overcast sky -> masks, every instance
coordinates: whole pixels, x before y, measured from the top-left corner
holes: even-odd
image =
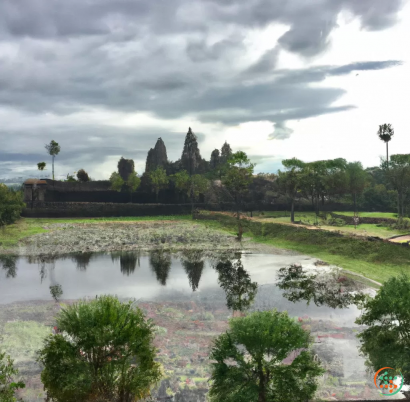
[[[61,145],[61,151],[55,161],[56,175],[62,177],[83,167],[95,179],[107,179],[121,156],[134,159],[138,173],[144,172],[146,153],[160,136],[165,141],[170,161],[180,158],[185,134],[190,126],[198,136],[202,156],[209,160],[211,151],[228,141],[234,151],[243,149],[257,164],[257,171],[276,172],[282,159],[296,157],[306,161],[342,157],[350,161],[360,160],[364,166],[376,166],[386,147],[376,136],[378,124],[391,123],[396,133],[390,145],[390,153],[410,153],[409,129],[410,59],[410,4],[403,0],[197,0],[0,0],[0,177],[37,176],[36,163],[45,161],[49,168],[41,177],[51,174],[51,160],[43,146],[53,139]]]

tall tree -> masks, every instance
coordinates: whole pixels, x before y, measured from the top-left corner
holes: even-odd
[[[210,395],[211,401],[238,402],[303,402],[311,399],[317,388],[316,378],[325,372],[316,361],[309,349],[311,345],[310,334],[285,312],[281,313],[275,310],[254,313],[242,318],[234,318],[229,321],[229,330],[215,339],[209,358],[215,362],[212,363]],[[296,358],[288,365],[282,362],[292,354],[297,354]]]
[[[118,163],[118,172],[125,183],[127,180],[129,175],[135,171],[134,162],[132,159],[126,159],[122,157],[121,158]]]
[[[295,203],[297,199],[301,197],[301,191],[303,180],[301,179],[305,178],[305,185],[308,181],[306,177],[307,173],[302,170],[305,168],[305,163],[295,158],[291,159],[283,160],[282,163],[286,170],[284,171],[278,171],[277,187],[280,193],[287,197],[290,202],[291,206],[291,222],[294,223],[295,222],[294,215]]]
[[[222,181],[224,185],[229,192],[236,206],[238,230],[238,240],[241,240],[243,231],[240,216],[241,204],[243,195],[248,191],[248,187],[252,180],[252,177],[255,164],[251,163],[245,152],[239,151],[231,155],[231,156],[228,160],[228,166],[227,171]]]
[[[397,203],[398,215],[399,219],[403,218],[405,214],[405,208],[407,199],[410,195],[410,154],[398,154],[396,155],[392,155],[389,162],[383,161],[381,165],[384,172],[388,181],[393,188],[393,189],[397,191]]]
[[[362,164],[359,162],[355,162],[347,164],[346,170],[348,181],[348,186],[349,192],[352,197],[354,205],[354,214],[357,215],[357,196],[362,194],[366,185],[368,175],[363,168]]]
[[[54,162],[55,156],[59,154],[60,150],[60,147],[58,143],[53,140],[50,143],[50,144],[45,145],[45,147],[50,156],[52,156],[52,177],[54,181]]]
[[[389,161],[388,144],[391,140],[394,135],[394,130],[391,124],[381,124],[383,125],[379,125],[379,128],[377,133],[380,140],[386,143],[386,158],[387,164]]]
[[[127,186],[129,190],[131,198],[131,204],[132,202],[132,196],[133,192],[135,192],[140,185],[141,183],[141,179],[138,177],[137,172],[131,172],[128,176],[126,183]]]
[[[184,201],[187,194],[189,195],[190,189],[191,188],[190,177],[186,170],[182,170],[182,171],[176,173],[170,176],[171,179],[174,183],[175,187],[183,196]]]
[[[167,177],[165,169],[161,167],[157,167],[154,171],[150,172],[149,175],[150,179],[156,195],[156,201],[158,204],[158,197],[159,191],[167,185],[169,181],[168,177]]]

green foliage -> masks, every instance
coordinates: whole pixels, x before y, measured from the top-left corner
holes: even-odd
[[[19,389],[25,388],[25,384],[22,382],[17,382],[13,381],[13,377],[17,375],[19,371],[14,368],[12,359],[4,353],[0,353],[0,402],[16,402],[18,401],[15,395],[15,391]]]
[[[399,276],[389,278],[378,291],[377,295],[373,298],[369,298],[364,305],[364,311],[361,316],[355,322],[361,325],[364,325],[368,327],[358,334],[361,344],[361,352],[368,358],[367,363],[375,371],[383,367],[391,367],[400,370],[404,377],[404,383],[409,386],[410,382],[410,279],[408,275],[402,274]]]
[[[141,179],[138,177],[136,172],[131,172],[128,176],[126,183],[127,186],[131,195],[131,201],[132,199],[132,192],[135,192],[140,185],[141,183]]]
[[[79,182],[86,182],[90,181],[90,179],[87,172],[83,169],[80,169],[77,173],[77,177]]]
[[[91,302],[82,301],[63,309],[57,316],[58,333],[45,339],[44,346],[39,352],[38,360],[44,367],[41,378],[49,398],[59,402],[92,401],[98,400],[105,401],[131,402],[143,399],[149,395],[151,386],[161,378],[160,365],[155,362],[155,349],[152,344],[154,336],[153,324],[146,320],[141,310],[128,303],[122,303],[112,296],[102,296]]]
[[[77,182],[77,181],[74,176],[74,175],[67,174],[66,180],[64,181],[69,182]]]
[[[118,172],[113,172],[110,177],[111,187],[112,190],[120,192],[124,184],[124,181]]]
[[[38,170],[43,171],[45,169],[46,165],[46,163],[44,162],[39,162],[41,163],[37,163]]]
[[[51,140],[50,144],[46,144],[45,147],[49,155],[52,156],[52,177],[54,181],[54,160],[55,156],[59,154],[60,150],[60,147],[58,143],[53,140]]]
[[[62,288],[60,284],[56,284],[49,287],[50,289],[50,293],[55,301],[57,302],[60,298],[62,296],[63,292]]]
[[[20,215],[25,205],[23,201],[23,196],[21,192],[15,192],[11,190],[5,185],[0,183],[0,226],[11,224],[21,217]]]
[[[164,188],[168,184],[169,180],[163,167],[159,166],[153,171],[149,173],[149,176],[153,187],[156,194],[156,200],[158,203],[158,194],[160,189]]]
[[[303,330],[286,312],[281,313],[274,311],[257,312],[242,318],[231,319],[229,323],[229,330],[215,339],[210,355],[210,359],[216,362],[212,363],[211,385],[209,394],[212,401],[237,402],[255,402],[260,401],[279,402],[303,402],[313,396],[317,388],[316,378],[324,372],[308,350],[311,344],[309,333]],[[283,360],[296,351],[301,352],[290,364],[284,364]]]
[[[379,126],[378,133],[377,133],[380,140],[381,140],[386,143],[387,143],[391,140],[394,135],[394,130],[391,124],[383,124]]]

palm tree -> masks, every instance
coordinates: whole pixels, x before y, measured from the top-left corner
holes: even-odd
[[[388,164],[389,159],[388,154],[388,143],[392,138],[394,134],[394,130],[391,125],[392,124],[384,124],[379,126],[378,135],[379,139],[386,143],[386,160]]]

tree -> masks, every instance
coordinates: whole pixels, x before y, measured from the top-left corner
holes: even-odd
[[[381,124],[383,125],[379,125],[379,128],[377,133],[380,140],[386,143],[386,161],[388,165],[389,159],[388,148],[388,144],[391,140],[394,135],[394,130],[391,124]]]
[[[10,357],[5,354],[0,352],[0,401],[5,402],[16,402],[18,401],[15,395],[15,391],[19,389],[25,388],[25,384],[22,382],[17,382],[13,381],[13,377],[18,374],[18,370],[14,368],[13,361]]]
[[[63,292],[62,288],[60,284],[56,284],[49,287],[50,289],[50,293],[53,298],[56,302],[60,299],[63,293]]]
[[[400,219],[404,217],[405,213],[406,200],[410,195],[410,154],[399,154],[395,155],[392,155],[389,162],[383,161],[381,165],[384,172],[389,183],[397,193],[397,200],[398,218]]]
[[[158,196],[160,189],[164,188],[168,183],[169,181],[168,177],[167,177],[165,169],[162,167],[157,167],[155,170],[150,172],[149,175],[150,179],[156,195],[156,201],[158,204]]]
[[[77,177],[79,182],[86,182],[90,181],[90,179],[87,172],[83,169],[80,169],[77,173]]]
[[[110,179],[111,184],[110,188],[115,191],[116,191],[120,192],[124,184],[124,180],[122,178],[119,173],[115,172],[114,171],[111,175],[109,181]]]
[[[21,213],[26,206],[23,200],[23,196],[21,192],[15,192],[11,190],[4,184],[0,183],[0,226],[11,224],[20,218]]]
[[[38,360],[44,368],[41,377],[48,398],[59,402],[84,401],[108,401],[131,402],[143,399],[149,395],[151,386],[161,378],[160,365],[154,361],[156,353],[153,343],[154,335],[152,322],[146,319],[140,309],[134,306],[132,302],[122,303],[112,296],[101,296],[90,302],[81,301],[62,309],[57,318],[57,333],[49,336],[45,339],[43,348],[39,351]]]
[[[131,172],[128,176],[126,183],[127,186],[130,192],[131,200],[132,203],[132,193],[135,192],[140,185],[141,183],[141,179],[138,177],[136,172]]]
[[[347,164],[346,170],[348,182],[348,188],[349,192],[352,197],[354,205],[354,212],[356,216],[357,210],[357,196],[362,194],[366,185],[367,179],[367,174],[364,170],[362,164],[359,162],[355,162]]]
[[[305,186],[308,182],[308,179],[306,177],[306,172],[302,172],[302,169],[306,166],[303,162],[295,158],[284,160],[283,159],[282,164],[288,170],[284,171],[278,170],[277,186],[280,193],[287,197],[291,204],[291,222],[294,223],[294,213],[295,203],[297,198],[301,197],[301,190],[303,181],[302,178],[305,178]]]
[[[52,156],[52,177],[54,181],[54,162],[55,156],[59,154],[60,150],[60,147],[58,143],[53,140],[50,143],[50,144],[45,145],[45,147],[50,156]]]
[[[401,275],[389,278],[382,286],[374,298],[368,298],[363,306],[363,311],[361,315],[356,321],[357,324],[366,326],[366,328],[357,335],[361,343],[361,351],[367,358],[367,365],[375,371],[383,367],[391,367],[400,371],[404,378],[404,384],[410,385],[410,281],[409,276],[402,273]]]
[[[199,195],[205,193],[209,187],[209,182],[204,176],[199,174],[196,174],[191,177],[192,185],[192,190],[194,201],[198,199]]]
[[[227,171],[222,181],[225,187],[229,192],[236,206],[238,230],[238,240],[242,240],[242,226],[240,216],[241,203],[243,195],[248,191],[248,187],[252,180],[252,177],[255,164],[251,163],[245,152],[239,151],[231,155],[231,156],[227,163],[228,164]]]
[[[43,171],[45,169],[46,165],[46,163],[44,162],[39,162],[41,163],[37,163],[38,170]]]
[[[172,181],[174,182],[175,186],[176,189],[183,194],[184,199],[185,201],[185,194],[189,194],[191,185],[190,182],[190,177],[186,170],[182,170],[182,171],[176,173],[170,176]]]
[[[129,175],[135,171],[134,162],[132,159],[126,159],[122,157],[121,158],[118,163],[117,168],[118,168],[118,172],[125,183],[127,180]]]
[[[214,361],[212,365],[210,395],[212,401],[237,402],[304,402],[313,396],[317,388],[316,378],[324,372],[309,350],[310,344],[310,334],[301,328],[299,324],[288,316],[287,312],[281,313],[275,310],[272,311],[256,312],[245,317],[231,319],[229,323],[229,330],[215,339],[209,358]],[[289,365],[282,362],[293,353],[298,355]]]

